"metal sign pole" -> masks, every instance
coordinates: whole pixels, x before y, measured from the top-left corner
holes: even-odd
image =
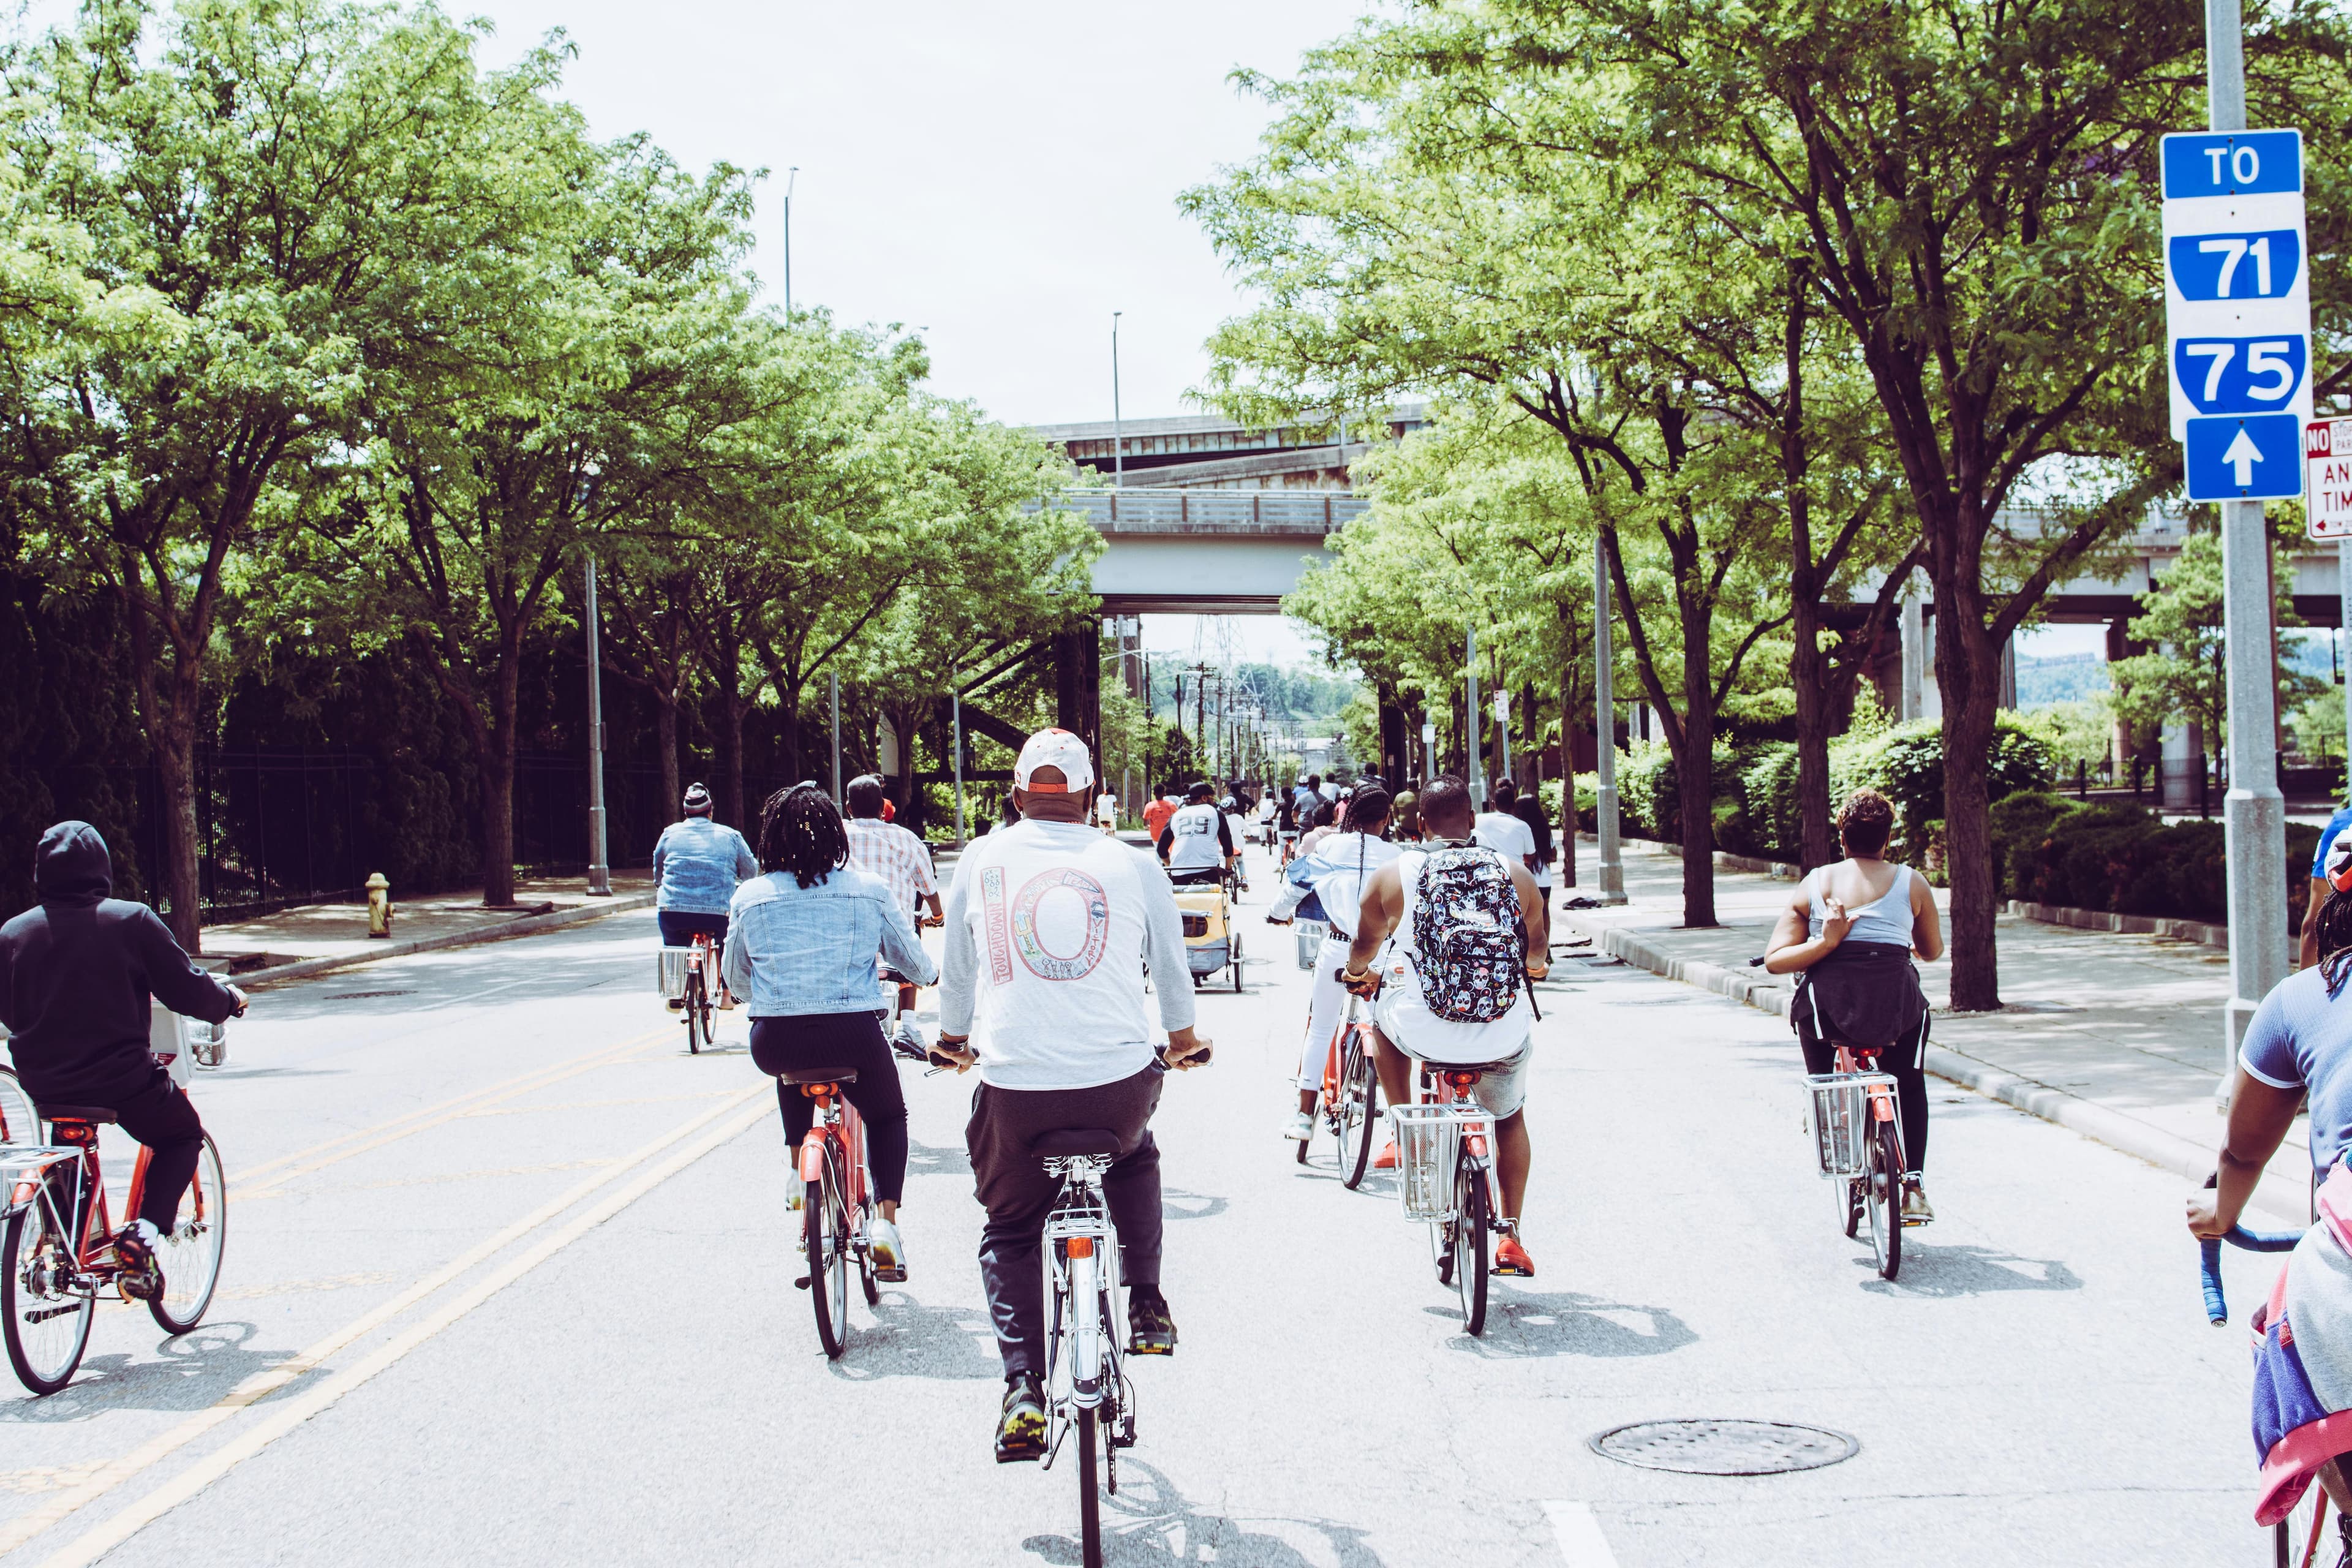
[[[1465,681],[1466,685],[1465,751],[1465,778],[1475,807],[1483,811],[1486,795],[1481,756],[1482,743],[1481,716],[1478,708],[1478,686],[1475,667],[1476,649],[1475,626],[1465,627]]]
[[[585,558],[584,605],[588,698],[589,861],[586,889],[590,896],[611,896],[606,826],[604,771],[604,729],[601,715],[601,691],[596,571],[593,553]]]

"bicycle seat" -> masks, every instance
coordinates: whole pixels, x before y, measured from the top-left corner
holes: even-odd
[[[1513,1070],[1517,1064],[1515,1058],[1480,1063],[1428,1063],[1428,1070],[1433,1075],[1468,1075],[1475,1078],[1491,1075],[1502,1075]]]
[[[113,1108],[57,1104],[37,1106],[37,1113],[41,1119],[55,1122],[59,1121],[98,1123],[113,1123],[117,1119],[117,1112]]]
[[[845,1085],[855,1082],[857,1078],[857,1071],[850,1067],[812,1068],[789,1068],[777,1075],[781,1081],[786,1084],[799,1086],[827,1084]]]
[[[1046,1158],[1071,1157],[1116,1157],[1118,1152],[1118,1134],[1107,1130],[1094,1129],[1066,1129],[1048,1131],[1039,1136],[1032,1145],[1032,1154]]]

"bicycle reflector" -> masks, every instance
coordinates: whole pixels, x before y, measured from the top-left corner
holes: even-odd
[[[87,1148],[95,1146],[99,1139],[96,1126],[87,1121],[60,1121],[52,1124],[55,1142],[61,1145]]]
[[[1094,1253],[1094,1238],[1087,1236],[1073,1236],[1066,1239],[1066,1255],[1071,1258],[1091,1258]]]

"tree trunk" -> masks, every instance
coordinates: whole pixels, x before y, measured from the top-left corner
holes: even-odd
[[[1986,634],[1979,605],[1962,605],[1946,573],[1935,581],[1938,630],[1935,665],[1943,704],[1942,736],[1946,760],[1944,863],[1949,888],[1950,1000],[1955,1011],[1990,1011],[2000,1007],[1995,924],[1997,890],[1990,843],[1988,765],[1992,749],[1999,689],[2000,647]]]
[[[741,701],[730,688],[717,693],[718,719],[713,742],[719,791],[715,804],[717,820],[741,829],[745,821],[742,728],[744,716],[749,705]]]
[[[661,773],[662,818],[666,823],[677,820],[680,810],[683,786],[678,752],[679,719],[679,698],[677,687],[656,691],[656,734]]]
[[[800,689],[777,680],[775,684],[780,695],[778,736],[783,775],[788,784],[797,782],[804,776],[801,768],[800,747]]]
[[[1828,752],[1831,719],[1827,658],[1820,647],[1819,605],[1814,595],[1801,591],[1794,596],[1792,624],[1794,641],[1792,669],[1796,731],[1799,843],[1776,847],[1798,851],[1801,868],[1807,869],[1838,859],[1832,840]]]
[[[495,908],[515,903],[513,796],[518,743],[516,719],[519,704],[520,647],[506,648],[494,676],[491,721],[478,747],[483,814],[484,905]]]
[[[1682,742],[1675,757],[1681,797],[1684,927],[1717,926],[1713,882],[1712,763],[1715,718],[1713,691],[1709,682],[1709,641],[1712,617],[1706,606],[1685,600],[1684,606],[1685,710],[1681,724]]]
[[[201,952],[201,927],[199,837],[193,761],[194,725],[193,713],[173,710],[158,716],[161,721],[149,727],[162,795],[163,863],[156,868],[158,887],[169,902],[167,923],[181,945],[193,956]]]

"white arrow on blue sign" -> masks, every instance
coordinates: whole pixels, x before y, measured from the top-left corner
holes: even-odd
[[[2294,498],[2303,491],[2302,423],[2292,414],[2264,414],[2238,417],[2198,417],[2189,421],[2185,446],[2189,500],[2198,501]]]
[[[2220,446],[2233,444],[2236,416],[2278,415],[2307,421],[2312,412],[2308,261],[2300,132],[2293,131],[2168,134],[2162,142],[2163,225],[2172,432],[2185,442],[2194,420],[2228,416],[2234,423]],[[2261,458],[2249,458],[2256,489],[2227,490],[2229,498],[2301,493],[2263,487]]]

